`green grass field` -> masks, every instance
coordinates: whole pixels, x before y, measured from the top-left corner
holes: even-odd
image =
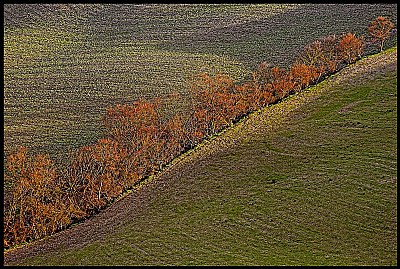
[[[251,115],[246,119],[187,154],[163,173],[147,183],[135,194],[129,195],[96,217],[65,232],[39,242],[39,248],[48,240],[52,247],[26,259],[14,258],[15,264],[26,265],[397,265],[397,47],[379,55],[366,58],[317,85]]]
[[[273,5],[269,4],[251,5],[240,4],[206,5],[51,5],[5,5],[4,14],[4,141],[5,155],[22,145],[30,147],[34,152],[49,153],[60,160],[65,158],[69,150],[94,142],[102,135],[101,119],[106,107],[120,103],[128,103],[141,97],[151,98],[157,96],[165,100],[171,110],[186,108],[187,81],[193,74],[204,71],[214,73],[219,71],[229,74],[237,80],[245,78],[259,62],[266,60],[276,65],[287,66],[304,45],[322,36],[352,31],[358,34],[364,33],[369,22],[379,15],[388,16],[397,24],[397,5],[384,4],[372,5]],[[172,103],[168,95],[174,91],[181,94],[181,100]]]

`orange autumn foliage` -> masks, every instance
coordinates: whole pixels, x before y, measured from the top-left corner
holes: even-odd
[[[363,37],[361,37],[357,38],[354,33],[346,33],[348,34],[343,34],[339,42],[338,50],[341,58],[345,63],[354,63],[357,59],[361,58],[361,56],[365,47],[365,42]]]
[[[58,174],[54,165],[48,156],[39,154],[31,156],[26,148],[21,147],[18,151],[10,155],[7,160],[6,167],[7,172],[12,182],[11,193],[11,197],[4,209],[4,244],[6,247],[12,245],[39,238],[52,233],[66,226],[70,223],[70,205],[67,203],[63,203],[61,184]]]
[[[369,24],[367,31],[369,36],[375,41],[379,43],[380,45],[379,47],[381,52],[383,50],[384,42],[389,38],[392,33],[392,31],[395,27],[393,23],[391,22],[389,18],[381,16],[379,16]]]
[[[22,148],[7,157],[5,169],[11,182],[11,198],[4,206],[4,245],[7,247],[51,234],[74,222],[91,215],[109,204],[127,189],[132,187],[146,177],[159,171],[183,152],[194,147],[204,139],[216,133],[251,112],[276,102],[317,82],[325,76],[334,73],[342,66],[353,62],[360,58],[364,51],[365,43],[363,37],[357,37],[350,32],[339,37],[333,35],[322,38],[305,46],[288,70],[263,62],[251,74],[253,79],[236,84],[231,77],[225,74],[210,75],[205,72],[194,76],[190,84],[189,93],[191,97],[191,111],[184,114],[180,112],[173,115],[164,115],[161,108],[162,102],[157,98],[150,100],[141,99],[131,104],[119,104],[107,108],[103,121],[106,131],[103,137],[92,144],[75,149],[65,170],[58,171],[48,155],[31,155],[26,148]],[[383,42],[392,26],[377,22],[370,25],[369,31]]]

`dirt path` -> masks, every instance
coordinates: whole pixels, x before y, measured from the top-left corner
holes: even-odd
[[[47,252],[55,252],[75,248],[80,248],[100,239],[126,223],[134,221],[137,216],[145,213],[146,205],[156,194],[168,187],[169,182],[174,181],[183,172],[190,169],[191,165],[197,161],[204,159],[213,154],[232,148],[237,143],[251,140],[255,134],[262,132],[264,133],[272,131],[280,126],[296,114],[297,108],[314,100],[331,89],[338,85],[357,84],[369,79],[373,79],[376,75],[397,69],[397,50],[375,57],[371,57],[364,59],[357,64],[346,68],[336,75],[309,91],[304,91],[292,96],[285,101],[252,114],[247,119],[240,122],[233,128],[228,128],[224,132],[175,160],[165,171],[148,180],[135,191],[127,194],[102,212],[80,224],[54,235],[13,250],[4,253],[4,265],[12,265],[18,263],[27,258]]]

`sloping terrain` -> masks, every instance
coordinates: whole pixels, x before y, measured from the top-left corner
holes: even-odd
[[[102,129],[101,118],[107,107],[120,103],[129,103],[141,97],[151,98],[157,96],[166,101],[171,110],[186,109],[187,81],[194,74],[201,72],[221,72],[230,74],[236,80],[244,79],[261,61],[268,61],[275,65],[286,66],[291,63],[297,52],[306,44],[326,35],[339,34],[349,31],[364,35],[369,22],[378,16],[389,16],[397,25],[397,8],[394,4],[358,5],[272,5],[268,4],[256,5],[237,4],[215,5],[118,5],[107,4],[85,5],[40,4],[36,5],[4,5],[4,139],[5,155],[23,145],[38,153],[49,153],[59,161],[65,158],[70,150],[96,141],[101,135]],[[181,98],[172,102],[169,97],[172,91],[180,92]]]
[[[154,177],[98,215],[63,232],[6,253],[5,265],[155,265],[159,264],[192,265],[397,265],[397,47],[375,56],[368,57],[344,69],[320,84],[255,113],[239,123],[179,158],[162,173]]]

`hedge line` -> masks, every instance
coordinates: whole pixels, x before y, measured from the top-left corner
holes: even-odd
[[[8,157],[5,166],[8,178],[12,181],[11,199],[4,206],[4,244],[6,248],[46,236],[63,229],[73,223],[89,216],[106,206],[122,193],[146,177],[160,170],[174,158],[201,142],[205,138],[214,134],[248,114],[267,105],[272,104],[319,81],[348,64],[353,63],[363,55],[365,44],[364,37],[357,37],[350,32],[340,36],[332,35],[313,42],[305,46],[292,65],[287,69],[272,66],[267,63],[261,63],[254,71],[249,81],[236,83],[229,76],[222,74],[211,75],[204,73],[196,75],[191,82],[190,90],[192,111],[188,114],[177,113],[166,120],[161,113],[162,102],[158,99],[148,100],[143,99],[131,104],[118,105],[108,108],[103,118],[103,123],[107,130],[106,134],[94,144],[79,148],[75,151],[66,168],[59,169],[48,156],[39,154],[32,156],[24,146]]]

